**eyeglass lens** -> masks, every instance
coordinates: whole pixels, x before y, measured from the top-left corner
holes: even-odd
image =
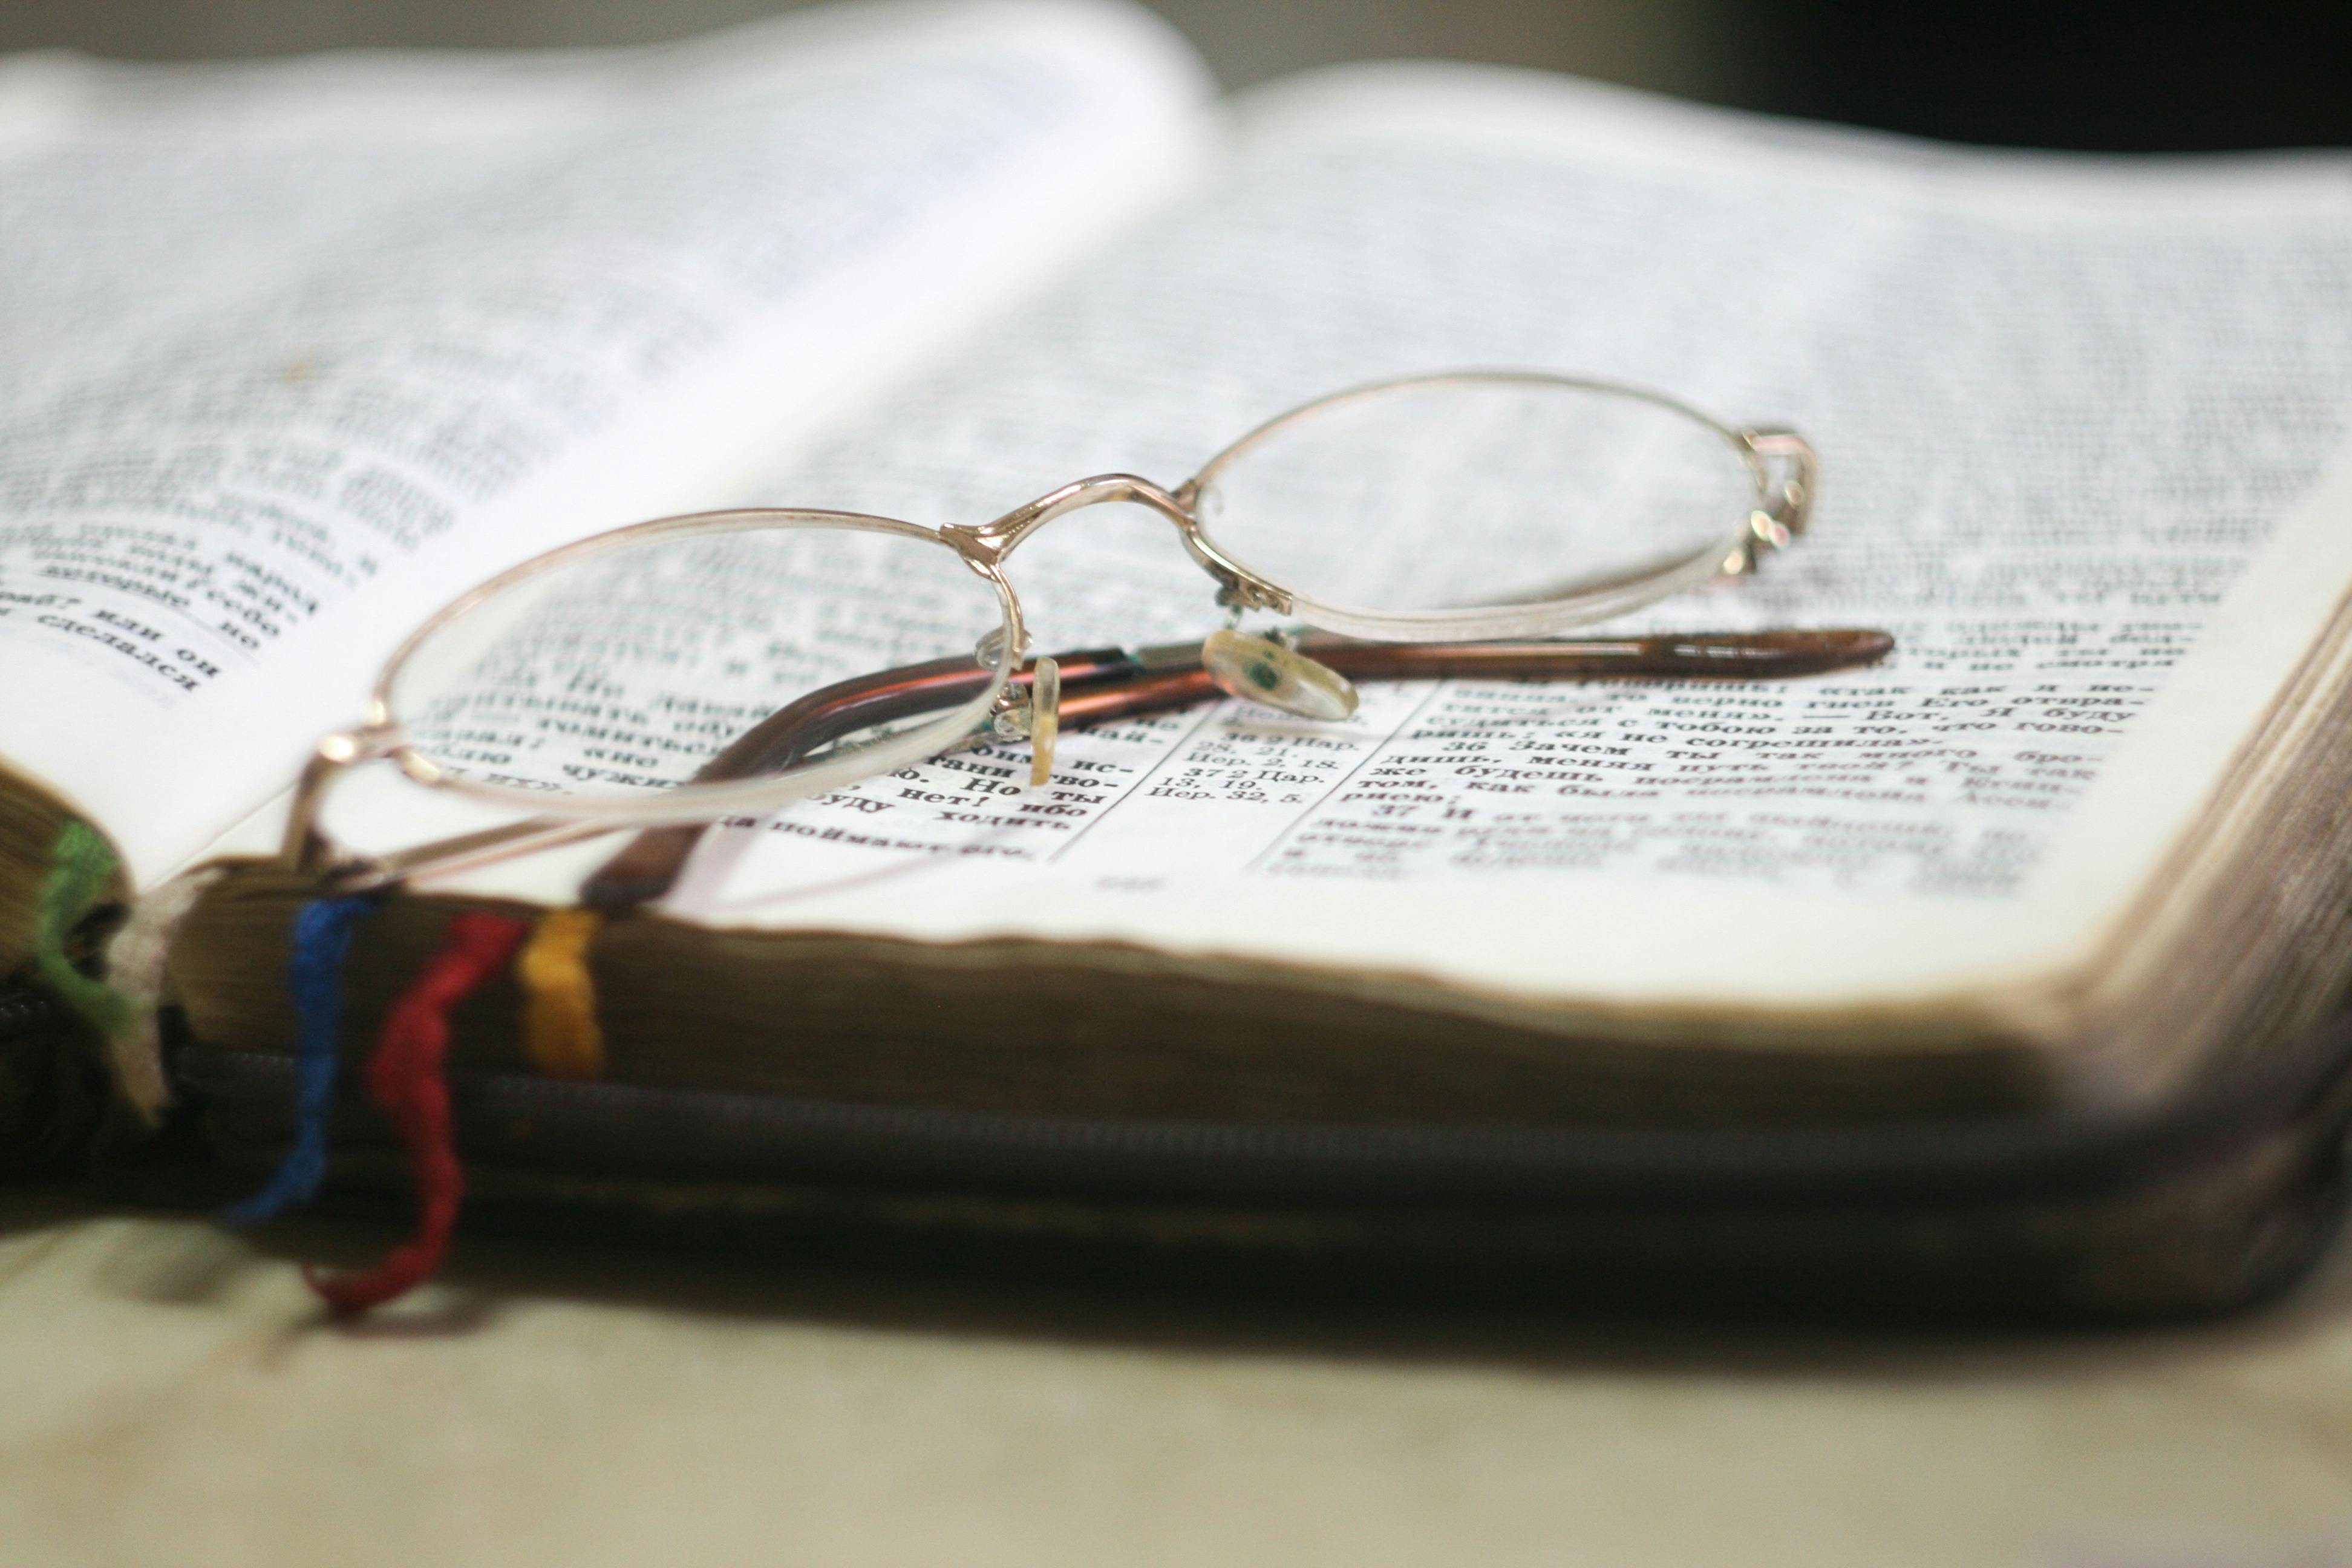
[[[1004,626],[996,591],[937,540],[845,527],[799,526],[734,531],[671,533],[561,562],[505,589],[426,639],[401,667],[389,697],[412,744],[441,768],[465,780],[544,794],[624,799],[682,785],[740,734],[806,694],[883,668],[949,659],[981,676],[975,646]],[[956,707],[978,688],[971,683],[892,715],[895,728]]]

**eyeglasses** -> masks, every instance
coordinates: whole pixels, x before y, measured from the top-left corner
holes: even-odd
[[[361,726],[324,741],[301,777],[284,857],[340,891],[360,891],[623,829],[641,835],[583,889],[587,903],[624,907],[666,892],[702,830],[716,819],[760,815],[974,744],[1028,742],[1034,784],[1049,776],[1057,731],[1188,704],[1223,692],[1308,719],[1340,720],[1356,710],[1355,681],[1468,675],[1494,679],[1794,675],[1871,661],[1892,646],[1883,633],[1843,631],[1548,641],[1718,577],[1741,575],[1804,531],[1817,471],[1813,449],[1790,430],[1732,428],[1669,396],[1610,382],[1532,373],[1471,372],[1421,376],[1356,387],[1305,405],[1251,429],[1171,490],[1129,473],[1079,479],[980,526],[928,527],[873,515],[795,509],[734,510],[662,519],[593,536],[525,562],[460,596],[412,633],[383,668]],[[1055,520],[1108,502],[1135,502],[1171,524],[1227,616],[1204,641],[1028,657],[1023,606],[1006,573],[1012,556]],[[380,759],[422,785],[520,811],[520,821],[386,853],[365,855],[332,840],[320,824],[323,795],[352,766]],[[1164,603],[1144,555],[1122,547],[1098,561],[1086,585],[1098,620]],[[1243,631],[1251,611],[1299,622],[1310,631]]]

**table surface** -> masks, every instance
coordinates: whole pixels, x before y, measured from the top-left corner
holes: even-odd
[[[1549,1316],[1172,1300],[1068,1289],[853,1274],[468,1237],[443,1282],[357,1328],[323,1322],[291,1260],[362,1261],[384,1233],[325,1224],[284,1227],[258,1242],[189,1218],[105,1212],[52,1194],[0,1194],[0,1557],[11,1564],[658,1564],[1465,1563],[2056,1565],[2060,1568],[2309,1568],[2352,1563],[2352,1247],[2283,1303],[2231,1323],[2118,1335],[1979,1334],[1563,1321]]]

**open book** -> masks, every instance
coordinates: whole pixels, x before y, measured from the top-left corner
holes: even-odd
[[[935,524],[980,522],[1078,475],[1129,470],[1172,483],[1257,419],[1352,382],[1467,365],[1574,371],[1656,387],[1731,418],[1801,429],[1825,464],[1812,536],[1760,576],[1670,600],[1635,623],[1654,629],[1883,626],[1899,650],[1874,669],[1780,684],[1421,682],[1370,687],[1353,719],[1309,723],[1234,700],[1064,736],[1055,778],[1031,788],[1019,742],[949,756],[715,834],[659,909],[606,930],[593,959],[614,1080],[985,1111],[1317,1121],[1800,1121],[2142,1102],[2277,1043],[2320,1014],[2352,963],[2352,702],[2345,593],[2352,584],[2352,167],[2317,155],[2159,163],[1967,152],[1683,107],[1608,89],[1490,68],[1393,64],[1325,71],[1219,103],[1185,47],[1142,14],[1105,5],[857,6],[642,53],[513,58],[347,56],[254,67],[142,68],[28,57],[0,70],[0,181],[13,225],[0,419],[0,968],[19,961],[58,826],[96,824],[142,887],[216,855],[268,856],[307,749],[355,718],[387,651],[441,602],[536,551],[641,518],[728,503],[835,507]],[[1040,649],[1194,639],[1217,624],[1198,572],[1159,528],[1106,512],[1024,552],[1020,583]],[[259,863],[215,888],[181,936],[172,974],[196,1040],[236,1052],[285,1048],[284,933],[303,886]],[[367,929],[351,961],[357,1016],[369,1017],[460,902],[564,902],[611,839],[412,887]],[[338,836],[388,849],[479,818],[387,776],[335,797]],[[499,1005],[465,1016],[458,1064],[514,1060]]]

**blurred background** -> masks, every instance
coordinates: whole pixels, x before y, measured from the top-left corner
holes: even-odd
[[[1381,57],[1432,57],[1499,61],[1570,71],[1705,100],[1977,142],[2109,150],[2172,151],[2352,143],[2352,0],[1987,0],[1931,4],[1910,0],[1150,0],[1233,88],[1329,61]],[[257,56],[349,46],[524,47],[634,43],[674,37],[793,7],[796,0],[0,0],[0,51],[58,46],[144,59]]]

